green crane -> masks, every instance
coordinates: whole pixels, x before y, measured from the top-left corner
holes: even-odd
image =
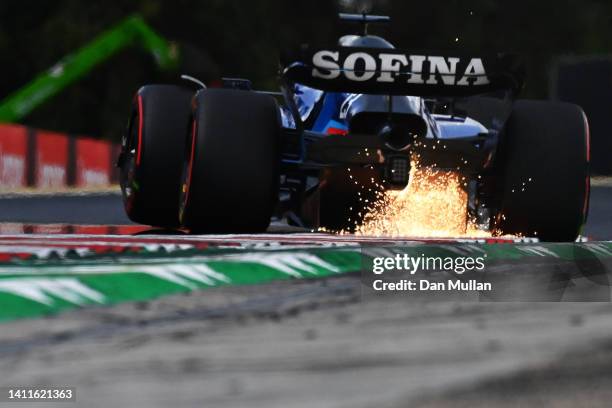
[[[67,56],[48,70],[38,75],[35,79],[0,102],[0,122],[16,122],[26,116],[37,107],[89,72],[95,67],[128,46],[139,45],[151,52],[160,68],[167,70],[176,68],[178,64],[178,49],[154,32],[143,20],[140,16],[131,16],[97,37],[88,44],[74,53]]]

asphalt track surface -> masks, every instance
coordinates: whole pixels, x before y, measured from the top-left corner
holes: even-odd
[[[41,223],[90,224],[113,224],[118,225],[131,223],[124,213],[120,194],[105,194],[96,194],[78,195],[74,194],[31,196],[24,195],[0,196],[0,222]],[[585,236],[598,240],[612,240],[612,186],[597,186],[592,188],[589,218],[584,232]]]
[[[70,312],[55,317],[2,324],[0,330],[0,386],[62,384],[77,387],[77,406],[92,407],[122,406],[141,407],[465,407],[610,407],[612,390],[612,303],[486,303],[423,301],[406,303],[399,297],[379,298],[361,297],[359,276],[345,276],[313,281],[290,281],[258,286],[221,288],[144,302]],[[0,219],[13,222],[124,223],[118,195],[107,195],[98,197],[14,198],[0,200]],[[585,235],[601,240],[612,239],[612,187],[593,188],[590,217]]]
[[[124,211],[120,194],[103,193],[82,195],[72,194],[46,195],[34,196],[23,195],[5,196],[0,198],[0,222],[43,223],[88,224],[129,224],[130,222]]]

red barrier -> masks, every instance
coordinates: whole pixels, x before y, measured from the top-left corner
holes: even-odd
[[[68,143],[68,138],[66,135],[45,131],[37,131],[36,150],[36,169],[35,186],[41,188],[55,188],[67,186]]]
[[[117,144],[86,138],[74,138],[64,134],[47,131],[34,130],[20,125],[0,124],[0,190],[18,189],[28,186],[38,188],[91,187],[100,187],[109,185],[117,182],[117,172],[113,164],[119,148]]]
[[[19,235],[24,233],[25,232],[25,228],[24,224],[20,223],[0,223],[0,235]]]
[[[110,161],[112,145],[107,142],[90,139],[76,139],[76,186],[83,187],[106,186],[110,184]]]
[[[27,128],[17,125],[2,124],[0,127],[0,189],[15,188],[25,187],[27,184]]]
[[[104,225],[75,225],[71,226],[73,234],[96,235],[104,235],[108,234],[111,227]]]
[[[149,230],[150,227],[139,225],[82,225],[60,224],[35,224],[13,223],[0,223],[0,236],[5,235],[38,234],[74,234],[97,235],[132,235]]]
[[[29,225],[25,227],[25,233],[40,234],[70,234],[70,228],[68,225],[60,224],[35,224],[33,225]]]

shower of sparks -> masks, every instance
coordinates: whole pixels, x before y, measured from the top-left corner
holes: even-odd
[[[378,199],[368,210],[361,225],[356,226],[356,235],[381,236],[444,237],[490,237],[491,233],[477,229],[473,223],[468,219],[467,207],[468,203],[468,195],[464,187],[466,182],[465,177],[458,172],[440,170],[428,167],[421,167],[413,161],[411,168],[409,182],[405,189],[400,191],[388,191],[380,192]]]

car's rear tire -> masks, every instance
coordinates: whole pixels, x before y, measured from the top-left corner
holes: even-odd
[[[120,181],[126,213],[132,221],[142,224],[166,228],[174,228],[179,226],[178,216],[180,181],[183,163],[186,136],[189,129],[193,91],[182,87],[170,85],[148,85],[139,89],[135,97],[126,135],[123,140],[120,163]]]
[[[193,233],[252,233],[266,231],[278,198],[280,152],[280,121],[279,110],[275,99],[269,96],[252,92],[229,89],[211,89],[199,91],[194,100],[193,117],[182,179],[180,218],[182,225]]]
[[[574,241],[580,233],[588,212],[589,186],[589,133],[587,120],[581,108],[573,104],[538,101],[520,100],[515,103],[502,135],[500,158],[502,165],[501,206],[497,221],[498,229],[505,234],[518,234],[537,237],[544,241]]]

